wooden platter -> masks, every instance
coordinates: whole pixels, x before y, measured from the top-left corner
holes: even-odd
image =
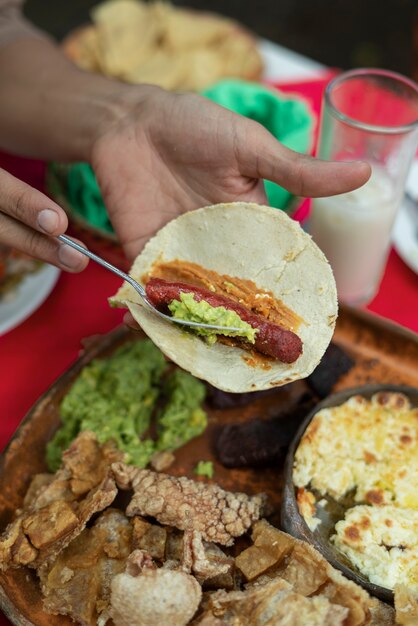
[[[46,469],[44,458],[46,444],[59,425],[59,405],[82,368],[94,358],[108,356],[123,342],[142,339],[140,334],[131,332],[124,327],[91,341],[81,357],[64,375],[59,378],[34,406],[23,421],[0,459],[0,531],[11,521],[14,512],[22,503],[23,497],[33,475]],[[377,383],[418,387],[418,335],[370,314],[344,307],[340,311],[333,341],[344,349],[355,361],[354,367],[338,381],[332,391],[334,392],[362,385]],[[256,398],[244,406],[225,409],[215,409],[208,407],[209,425],[205,433],[176,451],[176,462],[168,471],[173,474],[194,477],[193,470],[199,460],[212,460],[214,464],[214,480],[226,489],[250,493],[267,492],[275,508],[271,521],[280,526],[280,508],[283,485],[283,463],[273,467],[259,468],[226,469],[215,459],[214,442],[220,427],[225,424],[242,422],[255,417],[266,419],[296,405],[308,388],[306,382],[298,381],[280,389],[276,393]],[[49,615],[43,612],[41,596],[36,577],[32,570],[22,568],[0,573],[0,606],[12,623],[18,626],[68,626],[74,623],[67,617]]]

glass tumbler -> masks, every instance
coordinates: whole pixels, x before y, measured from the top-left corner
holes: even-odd
[[[370,301],[378,290],[390,247],[391,233],[397,210],[403,197],[407,174],[418,144],[418,86],[414,81],[392,72],[374,69],[360,69],[343,73],[329,83],[325,92],[322,110],[318,156],[323,159],[347,161],[360,160],[368,161],[372,168],[371,178],[365,185],[355,191],[332,197],[314,199],[308,228],[313,238],[326,255],[333,269],[340,300],[354,306],[360,306]]]

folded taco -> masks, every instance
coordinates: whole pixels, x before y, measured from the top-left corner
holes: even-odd
[[[163,227],[147,244],[132,266],[130,274],[145,287],[148,297],[158,309],[178,318],[237,328],[239,332],[229,333],[185,330],[154,315],[143,305],[139,296],[130,285],[124,284],[110,301],[112,305],[127,307],[142,329],[166,355],[181,367],[221,389],[234,392],[254,391],[282,385],[309,375],[319,362],[331,339],[337,315],[336,287],[330,266],[321,251],[300,226],[281,211],[250,203],[238,202],[211,206],[184,214]]]

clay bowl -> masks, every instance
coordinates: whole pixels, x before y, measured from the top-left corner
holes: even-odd
[[[403,393],[409,398],[413,406],[418,407],[418,388],[406,386],[375,384],[355,387],[329,396],[317,405],[302,423],[289,448],[284,469],[284,485],[281,515],[281,525],[286,532],[311,544],[336,568],[340,570],[345,576],[363,587],[371,594],[386,602],[392,603],[394,598],[393,591],[370,582],[368,578],[357,569],[344,555],[340,553],[330,540],[336,523],[343,518],[346,510],[355,504],[352,498],[347,497],[339,503],[329,496],[323,497],[327,502],[326,508],[317,506],[317,515],[321,520],[315,531],[311,531],[299,511],[296,499],[296,491],[293,481],[293,471],[294,457],[300,441],[307,427],[313,418],[321,409],[340,405],[354,395],[361,395],[368,399],[377,392],[386,391]]]

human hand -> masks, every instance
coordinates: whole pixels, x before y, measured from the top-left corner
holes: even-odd
[[[133,97],[127,104],[125,113],[112,125],[102,130],[92,147],[91,160],[114,227],[128,257],[132,260],[140,251],[148,239],[167,222],[185,211],[220,202],[251,201],[266,204],[266,198],[262,178],[274,181],[295,194],[303,196],[328,196],[352,190],[364,184],[370,176],[370,166],[361,162],[348,163],[324,162],[292,151],[284,147],[264,128],[256,122],[235,114],[202,97],[191,94],[179,95],[166,92],[158,88],[149,87],[145,97]]]
[[[67,217],[62,208],[42,193],[16,178],[0,168],[0,243],[19,250],[29,255],[50,263],[70,272],[78,272],[85,268],[88,261],[83,255],[70,247],[57,241],[54,237],[65,232],[68,225]]]

